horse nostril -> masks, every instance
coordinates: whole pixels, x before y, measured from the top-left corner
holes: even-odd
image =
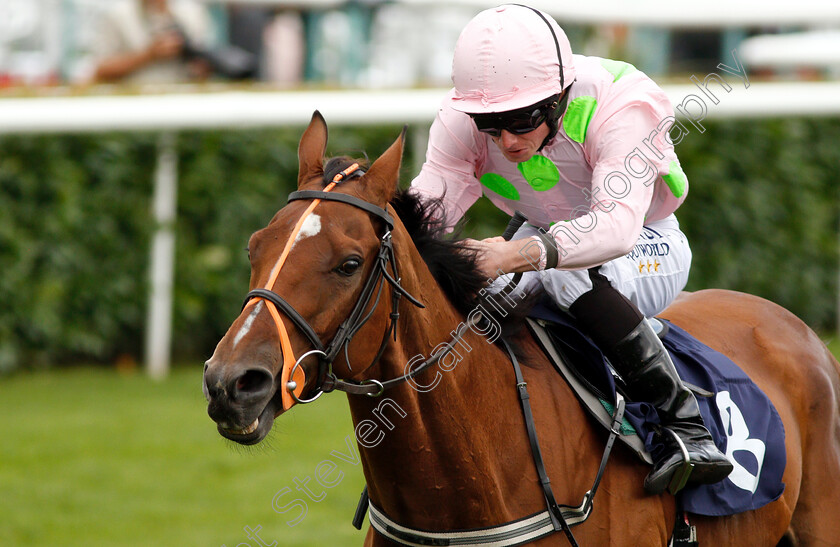
[[[226,396],[226,391],[218,369],[210,369],[208,364],[205,364],[205,368],[202,380],[202,387],[205,397],[209,401],[212,399],[218,399]]]
[[[267,394],[273,384],[273,377],[268,371],[261,369],[249,369],[237,378],[235,384],[235,392],[237,395],[260,396]]]

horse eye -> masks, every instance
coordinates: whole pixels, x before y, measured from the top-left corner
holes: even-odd
[[[350,257],[345,260],[341,265],[337,267],[335,271],[345,276],[350,276],[357,272],[361,266],[362,262],[360,258],[356,257]]]

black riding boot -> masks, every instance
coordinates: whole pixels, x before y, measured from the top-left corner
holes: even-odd
[[[683,487],[686,481],[696,484],[709,484],[718,482],[726,478],[733,469],[733,465],[715,445],[709,432],[704,425],[695,396],[682,383],[667,351],[660,340],[646,320],[642,320],[637,327],[616,345],[608,355],[613,366],[624,378],[629,396],[638,401],[649,402],[656,408],[662,422],[662,430],[659,435],[666,448],[663,455],[654,462],[654,468],[645,479],[644,486],[647,493],[658,494],[668,488],[673,494]],[[686,450],[693,469],[683,467],[685,461],[680,441]]]
[[[588,271],[594,288],[581,296],[568,309],[590,337],[608,357],[612,365],[625,381],[629,397],[636,402],[648,402],[656,408],[661,420],[660,437],[665,447],[644,483],[645,489],[649,494],[659,494],[667,488],[674,494],[685,485],[683,470],[684,458],[682,448],[686,449],[690,462],[693,466],[687,479],[690,483],[714,483],[726,478],[733,468],[731,462],[718,450],[703,423],[695,397],[682,383],[667,351],[636,305],[617,291],[596,267]]]

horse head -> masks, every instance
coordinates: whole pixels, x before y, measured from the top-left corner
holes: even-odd
[[[320,392],[329,378],[357,378],[376,362],[385,344],[383,333],[389,329],[389,306],[379,305],[386,279],[393,282],[394,265],[389,233],[394,221],[385,208],[396,189],[403,146],[403,135],[365,171],[364,163],[340,157],[324,163],[328,129],[322,116],[316,111],[301,139],[298,152],[299,162],[298,191],[289,196],[290,203],[279,211],[265,227],[252,235],[248,244],[251,267],[250,288],[245,305],[205,365],[203,387],[210,417],[215,421],[221,435],[242,444],[257,444],[268,434],[275,418],[297,403],[313,400]]]

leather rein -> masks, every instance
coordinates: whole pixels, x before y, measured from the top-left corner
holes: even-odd
[[[364,171],[355,163],[333,178],[323,191],[304,190],[291,193],[287,201],[314,200],[297,223],[283,252],[274,267],[265,287],[252,290],[246,295],[243,310],[257,299],[269,301],[274,307],[269,308],[278,330],[284,355],[282,378],[287,379],[284,384],[284,409],[288,409],[286,396],[300,404],[311,403],[327,392],[337,390],[352,394],[377,397],[387,390],[415,377],[434,364],[454,346],[473,323],[463,323],[445,347],[402,376],[383,381],[372,379],[353,381],[338,379],[331,368],[334,361],[342,351],[347,365],[351,368],[348,350],[350,341],[372,316],[381,299],[383,288],[386,282],[392,286],[390,321],[377,351],[367,369],[379,361],[392,335],[396,339],[400,300],[403,296],[420,309],[426,307],[401,286],[392,242],[393,218],[386,210],[354,196],[329,192],[340,182],[363,175]],[[352,205],[382,220],[386,226],[372,270],[351,313],[340,325],[330,344],[325,344],[307,320],[291,304],[271,289],[306,218],[321,201],[334,201]],[[610,436],[598,470],[593,488],[587,492],[581,505],[575,508],[556,503],[545,468],[537,437],[525,382],[516,358],[506,341],[504,346],[514,366],[517,390],[524,415],[532,454],[547,506],[546,511],[501,526],[447,533],[431,533],[402,526],[392,521],[370,502],[365,487],[354,520],[354,526],[359,528],[368,506],[371,511],[371,524],[378,532],[404,545],[483,545],[492,543],[501,546],[520,545],[525,537],[532,540],[562,530],[573,547],[578,547],[570,527],[586,520],[592,510],[592,503],[614,441],[618,433],[624,409],[623,399],[618,401]],[[314,348],[294,360],[288,335],[280,317],[281,311],[306,337]],[[309,355],[316,355],[319,361],[318,378],[307,399],[299,397],[306,379],[300,364]],[[521,224],[525,217],[514,222],[505,233],[506,240]],[[300,384],[295,380],[297,371],[302,379]]]

